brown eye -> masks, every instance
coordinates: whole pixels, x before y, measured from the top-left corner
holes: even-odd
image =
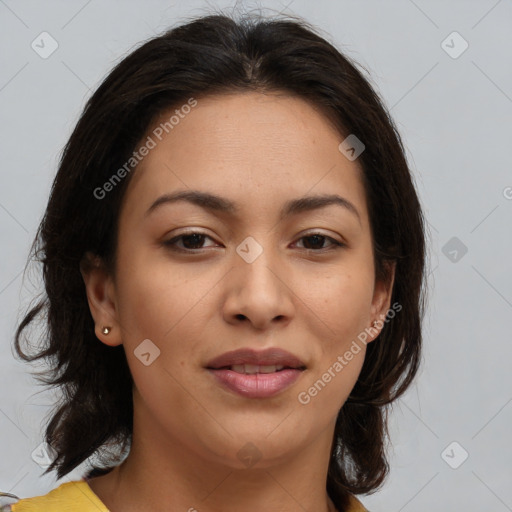
[[[320,233],[313,233],[302,237],[298,240],[308,241],[304,244],[304,248],[308,250],[318,251],[322,251],[336,249],[346,245],[338,241],[331,237],[324,235]],[[325,248],[324,244],[327,241],[331,244]]]
[[[184,235],[180,237],[182,242],[186,249],[196,249],[201,248],[202,244],[204,243],[205,235],[197,233],[188,235]]]
[[[163,245],[171,249],[176,251],[187,252],[194,252],[199,250],[205,248],[203,245],[206,239],[213,240],[209,236],[204,233],[196,231],[192,231],[190,232],[184,233],[169,240],[163,242]]]

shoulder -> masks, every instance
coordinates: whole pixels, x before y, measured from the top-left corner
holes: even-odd
[[[71,510],[75,512],[109,512],[105,506],[93,492],[85,480],[65,482],[55,489],[45,495],[30,498],[22,499],[11,506],[11,512],[65,512]]]
[[[349,495],[349,507],[346,512],[368,512],[368,511],[358,499],[353,495]]]

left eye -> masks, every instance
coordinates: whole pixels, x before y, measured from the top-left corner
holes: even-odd
[[[212,240],[212,238],[205,234],[200,232],[189,232],[175,237],[167,241],[163,242],[165,246],[177,251],[188,252],[194,252],[199,249],[204,249],[203,245],[206,239]],[[297,240],[302,240],[306,241],[303,248],[307,250],[317,251],[328,250],[344,247],[346,245],[331,237],[318,233],[312,233],[301,237]],[[329,246],[325,247],[324,244],[327,240],[329,242]]]
[[[328,241],[330,242],[330,247],[335,249],[336,248],[345,246],[344,244],[338,241],[331,237],[324,235],[320,233],[314,233],[303,236],[298,240],[309,240],[309,242],[305,245],[309,245],[311,247],[304,247],[305,249],[310,250],[321,250],[326,249],[326,247],[318,247],[319,245],[323,246],[323,242]]]

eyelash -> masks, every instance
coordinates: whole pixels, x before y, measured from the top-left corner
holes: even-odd
[[[178,248],[176,244],[180,240],[187,237],[197,235],[212,239],[209,235],[199,231],[189,231],[163,242],[163,245],[176,252],[187,253],[196,253],[206,248],[192,249],[186,249]],[[312,232],[300,237],[299,240],[316,236],[331,242],[331,248],[313,249],[309,249],[305,248],[304,250],[319,253],[323,253],[328,252],[346,247],[346,244],[338,241],[333,238],[318,232]]]

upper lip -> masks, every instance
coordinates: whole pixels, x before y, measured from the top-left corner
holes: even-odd
[[[206,366],[209,369],[218,369],[234,365],[251,364],[261,366],[281,365],[285,367],[303,369],[305,369],[305,364],[298,358],[289,352],[278,348],[270,348],[262,350],[257,350],[248,348],[244,348],[224,353],[208,362]]]

